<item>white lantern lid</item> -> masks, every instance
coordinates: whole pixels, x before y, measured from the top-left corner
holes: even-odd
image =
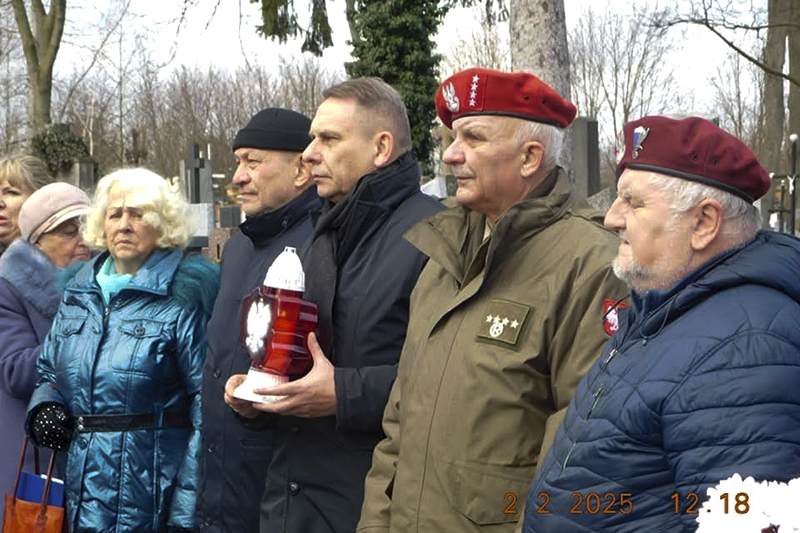
[[[300,259],[294,247],[286,246],[283,252],[280,253],[269,268],[264,281],[264,286],[281,289],[304,292],[304,273]]]

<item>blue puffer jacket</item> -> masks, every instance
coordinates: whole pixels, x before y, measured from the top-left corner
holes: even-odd
[[[735,473],[761,480],[785,480],[800,477],[800,240],[764,231],[743,246],[727,252],[707,263],[665,294],[653,290],[640,299],[634,295],[634,305],[601,356],[582,381],[529,494],[524,533],[565,532],[657,532],[695,531],[697,511],[706,497],[706,489]]]
[[[64,404],[72,416],[154,413],[155,419],[150,428],[125,431],[75,432],[69,448],[66,472],[66,496],[67,518],[73,533],[93,531],[114,532],[166,531],[167,525],[194,529],[201,421],[200,396],[207,322],[218,288],[218,270],[200,257],[183,258],[179,250],[157,250],[106,307],[95,276],[109,254],[104,253],[83,267],[68,285],[54,324],[43,346],[38,365],[41,378],[29,404],[27,428],[35,408],[48,401]],[[173,412],[189,417],[189,427],[167,427]]]

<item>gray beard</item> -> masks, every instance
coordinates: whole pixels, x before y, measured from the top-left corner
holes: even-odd
[[[657,275],[652,267],[645,267],[635,264],[632,266],[624,268],[620,265],[618,257],[612,261],[612,268],[615,275],[632,289],[641,295],[650,290],[657,289],[655,290],[666,291],[688,274],[689,270],[688,265],[678,271],[668,278]]]
[[[651,269],[637,265],[631,267],[625,268],[622,267],[619,262],[619,258],[618,257],[613,260],[612,265],[613,272],[620,280],[624,282],[632,289],[639,293],[644,292],[641,290],[641,282],[651,279],[653,274]]]

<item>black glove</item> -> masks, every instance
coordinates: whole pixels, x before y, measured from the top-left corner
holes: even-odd
[[[37,445],[46,447],[57,451],[68,447],[72,434],[72,425],[71,420],[66,409],[63,405],[56,403],[46,403],[39,407],[33,417],[30,430],[32,438]]]

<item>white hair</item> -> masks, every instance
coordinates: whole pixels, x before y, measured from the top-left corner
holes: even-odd
[[[544,148],[544,157],[542,163],[543,168],[548,172],[557,166],[562,149],[564,134],[564,130],[551,125],[526,120],[518,119],[520,122],[515,133],[515,140],[519,142],[524,142],[533,141],[540,142]]]
[[[761,215],[758,207],[735,195],[724,190],[689,180],[667,176],[653,172],[648,177],[648,182],[656,188],[665,192],[671,196],[671,202],[673,219],[691,209],[704,199],[712,199],[718,201],[722,208],[724,223],[722,229],[722,235],[740,241],[748,240],[756,234],[761,225]]]
[[[85,241],[91,246],[100,250],[107,250],[105,227],[105,221],[111,189],[117,187],[120,193],[127,193],[132,195],[133,204],[145,211],[143,218],[145,222],[161,232],[157,244],[158,248],[184,248],[188,242],[190,235],[188,219],[188,204],[182,193],[159,175],[143,168],[127,168],[118,170],[106,176],[99,181],[94,197],[93,208],[89,215],[83,232]]]

